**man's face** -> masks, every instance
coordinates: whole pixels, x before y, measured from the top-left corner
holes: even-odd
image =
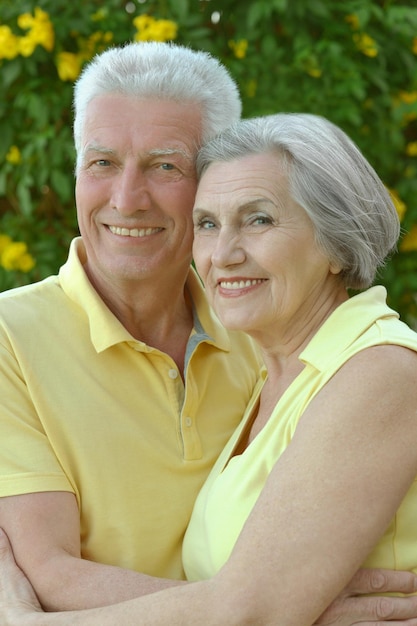
[[[82,140],[83,156],[76,183],[76,198],[79,227],[87,252],[86,271],[99,292],[119,287],[127,282],[144,280],[161,281],[173,277],[172,271],[186,273],[191,257],[193,230],[191,217],[196,187],[194,160],[201,135],[201,114],[196,105],[149,99],[143,99],[117,94],[107,94],[93,99],[88,105]]]

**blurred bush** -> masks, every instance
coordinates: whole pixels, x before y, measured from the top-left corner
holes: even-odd
[[[84,63],[106,47],[132,40],[170,40],[209,51],[224,62],[238,82],[242,94],[245,117],[279,111],[305,111],[323,115],[340,125],[357,143],[393,194],[404,231],[397,254],[389,261],[378,280],[388,287],[391,305],[413,324],[417,317],[417,9],[415,0],[246,0],[104,0],[84,0],[76,3],[63,0],[0,0],[0,290],[37,280],[56,271],[65,259],[70,239],[77,233],[73,196],[72,87]]]

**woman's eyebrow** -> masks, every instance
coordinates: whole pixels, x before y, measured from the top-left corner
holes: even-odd
[[[256,198],[244,203],[235,208],[238,215],[244,214],[254,209],[259,209],[262,205],[266,205],[270,207],[275,207],[274,203],[270,200],[266,198],[260,197],[261,198]],[[214,211],[210,209],[206,209],[198,206],[195,206],[193,210],[193,214],[197,215],[204,214],[208,216],[214,215]]]

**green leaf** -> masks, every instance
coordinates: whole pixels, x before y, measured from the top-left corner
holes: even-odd
[[[13,129],[10,123],[10,121],[6,120],[0,120],[0,163],[2,163],[9,149],[13,142]]]
[[[53,169],[50,176],[53,189],[60,195],[61,199],[65,202],[69,201],[73,196],[73,185],[74,187],[72,176],[65,173],[60,170]]]
[[[33,208],[31,196],[29,187],[32,181],[29,177],[28,179],[22,179],[18,184],[16,189],[16,193],[19,205],[20,210],[23,215],[28,216],[33,213]]]
[[[22,68],[21,63],[18,59],[15,59],[10,61],[3,61],[0,74],[4,89],[9,88],[12,83],[18,78],[21,73]]]

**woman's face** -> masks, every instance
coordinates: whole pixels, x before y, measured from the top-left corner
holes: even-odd
[[[243,330],[255,335],[298,323],[302,324],[334,293],[336,269],[332,268],[328,260],[317,247],[312,223],[303,209],[290,198],[287,179],[278,155],[267,153],[246,156],[229,162],[213,162],[205,172],[198,187],[193,214],[194,228],[194,259],[199,273],[205,284],[209,299],[221,321],[228,329]],[[339,290],[341,281],[336,279]]]

